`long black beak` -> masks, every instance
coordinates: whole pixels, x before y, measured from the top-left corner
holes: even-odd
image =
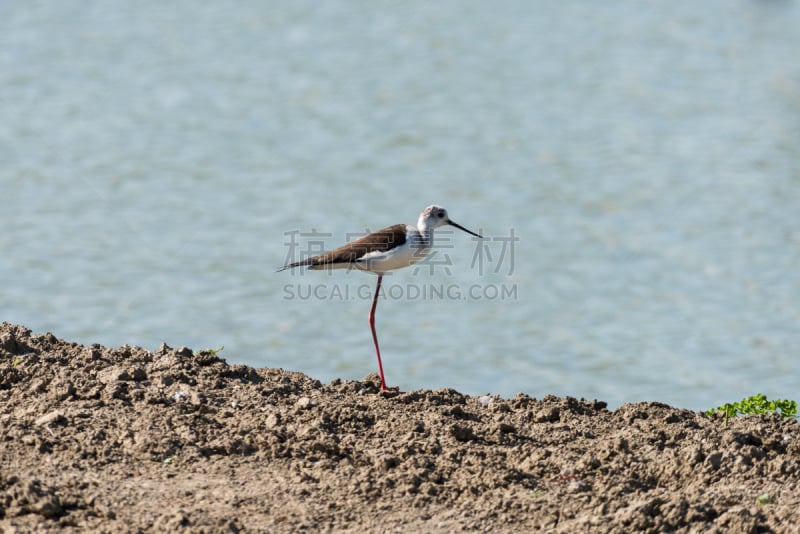
[[[456,223],[452,221],[448,221],[448,224],[457,228],[472,235],[482,239],[484,237],[480,235],[471,231]]]

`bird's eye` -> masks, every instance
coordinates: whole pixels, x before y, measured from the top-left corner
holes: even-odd
[[[445,212],[438,212],[437,215],[439,218],[443,218],[445,214],[443,213]]]

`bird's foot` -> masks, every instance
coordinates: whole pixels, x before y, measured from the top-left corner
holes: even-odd
[[[388,387],[384,385],[381,385],[381,389],[380,394],[387,397],[392,397],[402,393],[398,386],[392,387]]]

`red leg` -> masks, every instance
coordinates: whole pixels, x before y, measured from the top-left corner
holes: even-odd
[[[386,385],[383,372],[379,346],[376,333],[374,321],[378,297],[383,275],[379,273],[377,284],[369,317],[369,321],[371,329],[377,357],[381,384],[381,390],[385,391],[389,390]]]

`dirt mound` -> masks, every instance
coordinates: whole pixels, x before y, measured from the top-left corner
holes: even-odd
[[[254,531],[526,531],[540,529],[557,532],[791,532],[800,524],[800,424],[773,416],[734,418],[726,429],[721,419],[656,403],[632,404],[609,412],[603,402],[548,396],[538,400],[521,393],[512,399],[465,396],[453,390],[418,391],[394,395],[379,394],[377,375],[361,381],[335,381],[326,385],[299,373],[229,364],[212,353],[162,346],[155,351],[126,346],[116,349],[65,342],[50,334],[34,335],[26,328],[5,323],[0,328],[0,527],[4,531],[58,530],[247,532]]]

